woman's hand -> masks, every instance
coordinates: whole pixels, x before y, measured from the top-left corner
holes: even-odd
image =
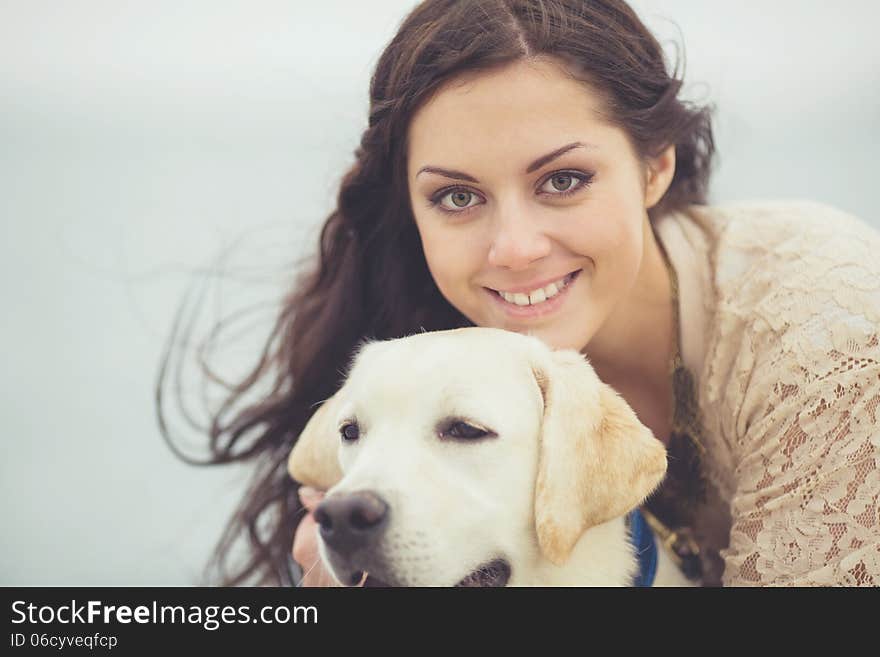
[[[308,587],[331,587],[340,585],[325,568],[319,554],[317,538],[318,526],[312,513],[325,496],[323,492],[307,486],[301,486],[298,491],[300,501],[308,513],[301,521],[295,533],[292,551],[293,558],[302,568],[303,576],[299,586]],[[366,575],[359,585],[363,586]]]
[[[308,513],[300,522],[295,533],[292,551],[293,558],[302,568],[303,576],[298,585],[305,587],[317,587],[338,586],[338,584],[324,568],[318,550],[317,536],[318,526],[313,515],[314,510],[324,497],[324,492],[303,485],[298,492],[300,501]]]

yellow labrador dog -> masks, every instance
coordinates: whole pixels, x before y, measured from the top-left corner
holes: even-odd
[[[296,481],[329,491],[314,513],[319,525],[319,550],[324,563],[340,584],[356,584],[365,572],[392,586],[631,586],[640,568],[625,517],[657,487],[666,471],[666,451],[618,394],[601,382],[583,356],[573,351],[552,351],[538,339],[496,329],[467,328],[370,343],[360,350],[343,387],[313,415],[289,457],[289,471]],[[656,554],[654,585],[690,585],[662,549]]]

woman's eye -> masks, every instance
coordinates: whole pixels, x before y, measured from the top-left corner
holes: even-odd
[[[454,212],[463,210],[481,204],[482,202],[479,196],[472,192],[465,190],[451,190],[437,197],[435,203],[441,206],[445,210]]]
[[[359,437],[359,426],[355,423],[346,423],[340,427],[340,434],[343,440],[350,442],[356,441]]]
[[[561,172],[551,175],[541,186],[540,191],[549,194],[563,194],[573,192],[588,183],[589,183],[590,177],[583,174],[579,174],[574,172]]]
[[[441,437],[446,438],[450,438],[464,440],[470,440],[482,438],[490,435],[489,431],[472,425],[462,421],[458,421],[452,423],[441,431]]]
[[[551,177],[550,182],[554,189],[558,191],[568,191],[575,183],[575,179],[573,176],[566,174],[559,174]]]

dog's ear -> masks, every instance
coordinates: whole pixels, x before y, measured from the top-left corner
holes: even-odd
[[[585,530],[635,509],[656,487],[664,477],[667,465],[665,447],[637,418],[633,410],[613,389],[601,382],[584,357],[573,351],[551,352],[533,369],[544,399],[544,410],[539,467],[535,495],[536,528],[541,550],[547,558],[558,565],[564,562]]]
[[[322,490],[327,490],[338,482],[343,476],[338,459],[338,452],[340,437],[336,423],[342,391],[339,391],[322,405],[312,416],[298,438],[288,459],[288,471],[291,477],[302,484]]]

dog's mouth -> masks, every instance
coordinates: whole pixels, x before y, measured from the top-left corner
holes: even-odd
[[[507,561],[499,558],[483,564],[474,570],[457,583],[454,587],[505,587],[509,581],[511,574],[511,568]],[[397,586],[368,573],[365,579],[363,571],[356,571],[351,575],[350,585],[355,586],[363,580],[363,587],[377,587],[381,588]]]
[[[511,569],[509,564],[503,559],[496,559],[480,566],[465,577],[455,587],[505,587],[509,580],[511,575]]]

